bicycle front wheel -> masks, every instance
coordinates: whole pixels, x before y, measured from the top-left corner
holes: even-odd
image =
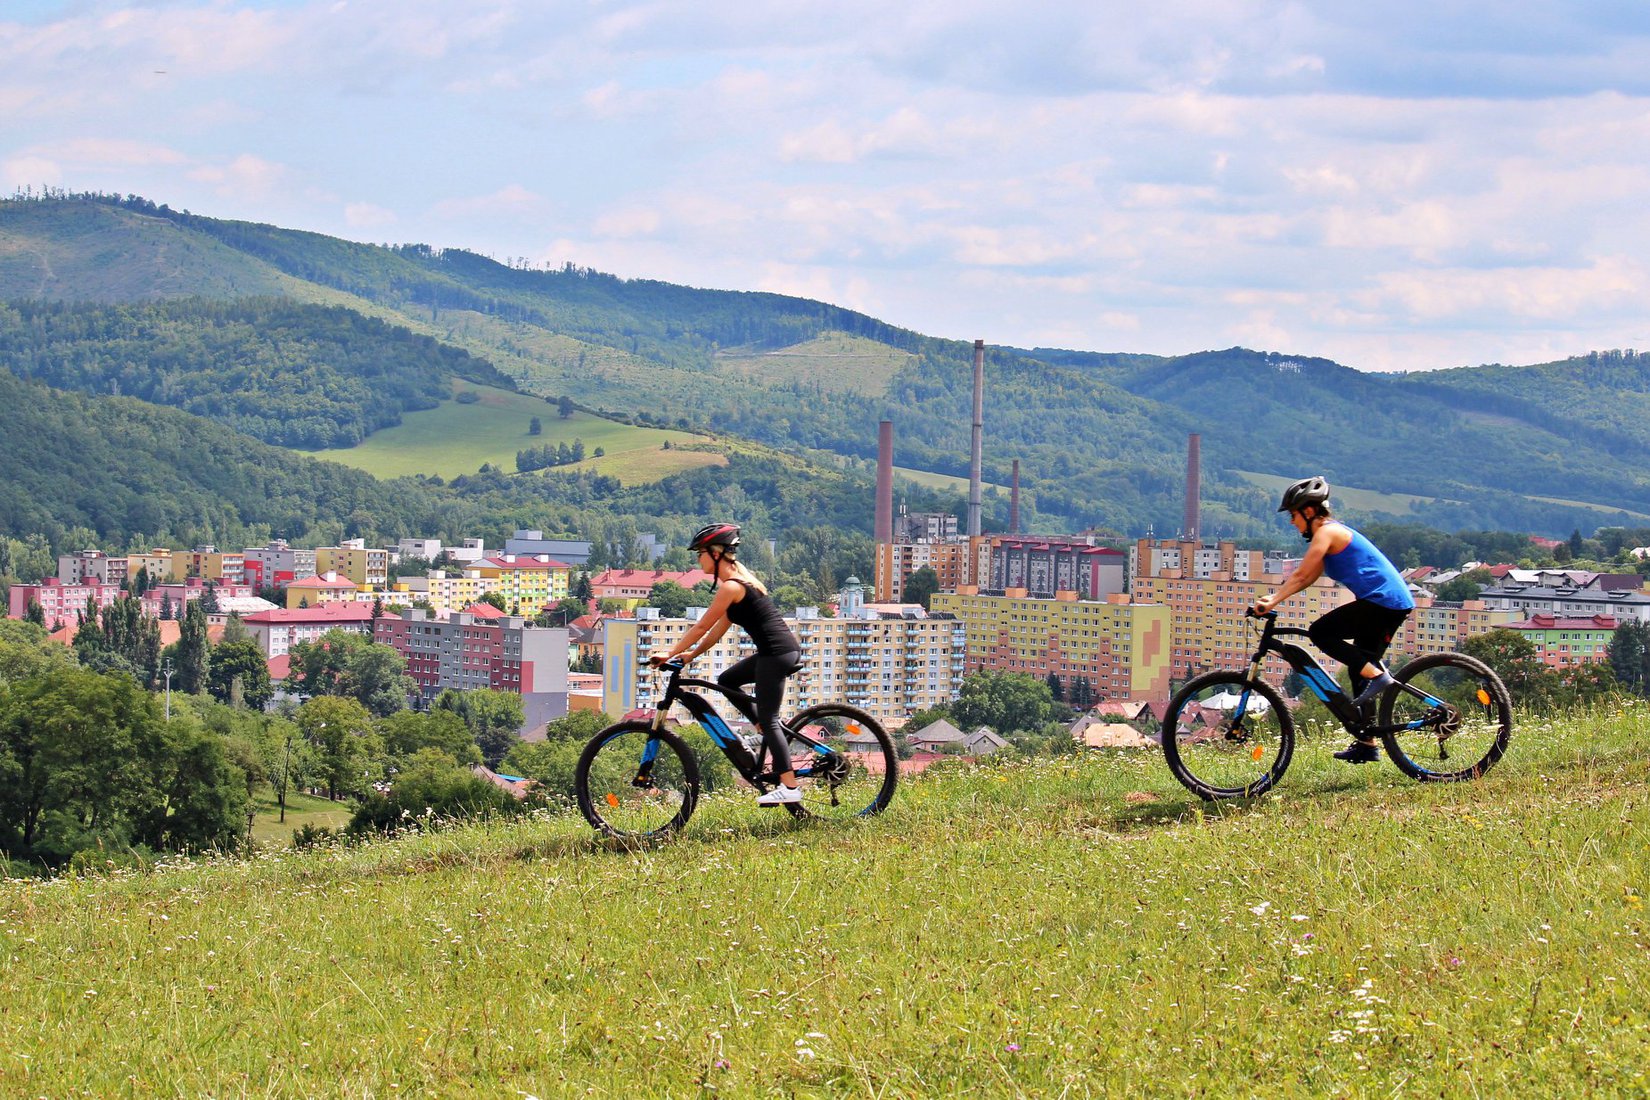
[[[791,807],[793,815],[829,818],[847,818],[873,815],[885,809],[892,797],[898,780],[898,760],[892,741],[879,722],[861,709],[835,702],[805,709],[784,723],[789,736],[788,746],[802,796],[801,805]]]
[[[683,740],[669,730],[655,730],[649,723],[636,721],[611,726],[594,736],[582,752],[575,771],[575,793],[580,808],[588,823],[606,835],[622,839],[639,840],[663,838],[683,826],[695,809],[699,788],[699,772],[695,756]]]
[[[1190,680],[1171,700],[1161,732],[1162,748],[1170,770],[1183,785],[1206,800],[1257,796],[1270,789],[1286,770],[1293,754],[1293,721],[1279,694],[1263,682],[1250,680],[1244,672],[1213,672]]]
[[[1463,781],[1477,778],[1489,770],[1507,750],[1512,730],[1511,698],[1497,675],[1480,661],[1456,652],[1419,657],[1393,675],[1399,686],[1386,688],[1378,707],[1378,724],[1383,727],[1401,726],[1406,728],[1383,735],[1384,749],[1395,765],[1409,777],[1424,781]]]

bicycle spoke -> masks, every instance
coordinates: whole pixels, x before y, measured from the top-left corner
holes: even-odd
[[[1173,699],[1162,730],[1163,748],[1171,769],[1187,788],[1207,799],[1257,795],[1269,788],[1287,767],[1293,748],[1292,722],[1279,697],[1270,688],[1249,682],[1241,672],[1207,674],[1188,683]]]

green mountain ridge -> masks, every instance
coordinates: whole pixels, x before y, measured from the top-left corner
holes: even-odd
[[[900,465],[954,475],[967,472],[972,344],[921,335],[837,306],[774,294],[696,289],[567,267],[551,271],[509,266],[462,249],[358,244],[312,233],[175,212],[137,198],[92,197],[0,202],[0,300],[74,299],[119,302],[169,297],[258,297],[277,291],[307,301],[346,305],[462,349],[536,394],[558,394],[647,423],[715,430],[783,448],[825,451],[862,460],[874,456],[877,420],[893,418]],[[1104,526],[1123,531],[1174,530],[1181,515],[1186,433],[1202,433],[1205,533],[1276,534],[1272,500],[1239,470],[1282,476],[1322,471],[1338,483],[1392,495],[1391,511],[1367,515],[1454,527],[1512,527],[1557,534],[1623,520],[1622,509],[1650,512],[1650,484],[1643,476],[1650,436],[1637,410],[1650,407],[1650,364],[1635,358],[1600,370],[1595,357],[1535,368],[1472,368],[1404,376],[1373,375],[1324,360],[1234,349],[1178,357],[994,347],[987,352],[986,477],[1005,483],[1011,460],[1020,459],[1025,509],[1046,529]],[[887,347],[904,358],[866,356],[862,378],[851,361],[833,364],[830,379],[795,369],[763,371],[763,354],[814,346],[834,334]],[[190,279],[152,280],[178,254],[201,258]]]

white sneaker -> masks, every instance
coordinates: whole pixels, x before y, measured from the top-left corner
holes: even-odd
[[[799,804],[802,800],[799,788],[787,786],[781,783],[758,797],[757,802],[758,806],[776,806],[794,804]]]

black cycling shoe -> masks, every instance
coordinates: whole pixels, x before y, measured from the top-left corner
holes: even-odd
[[[1334,758],[1353,764],[1360,764],[1374,762],[1379,759],[1379,750],[1376,744],[1355,740],[1346,749],[1333,753]]]

